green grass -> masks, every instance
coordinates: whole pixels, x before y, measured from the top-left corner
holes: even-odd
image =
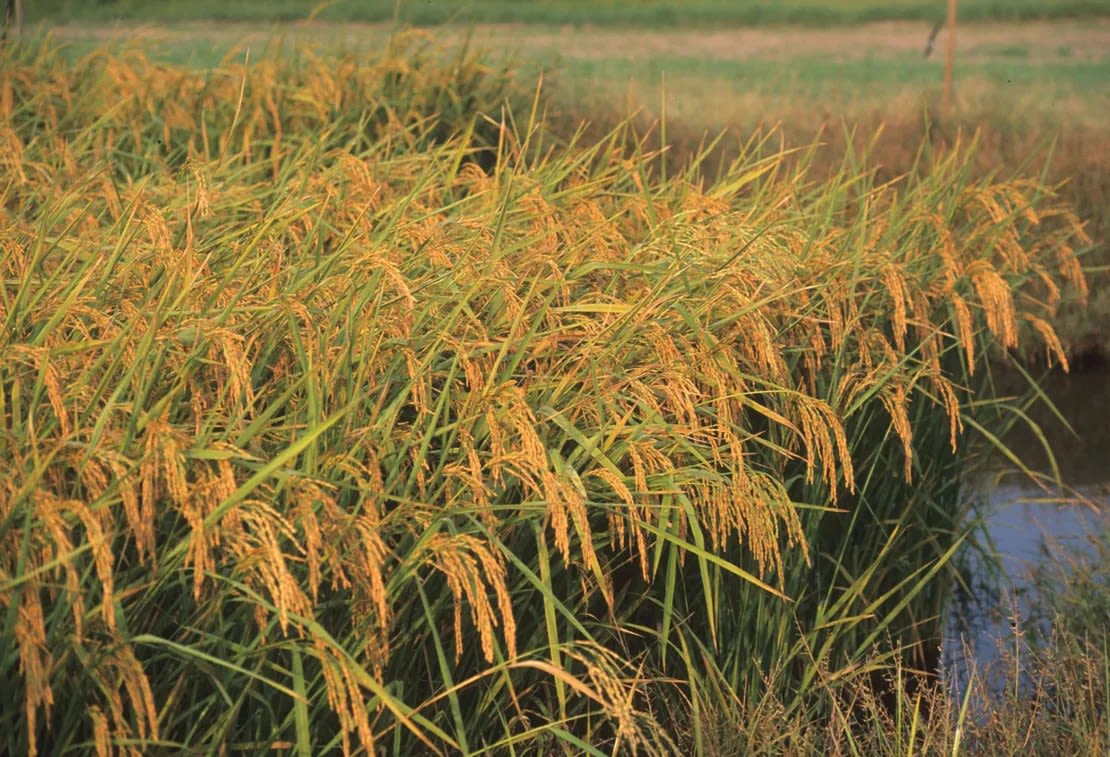
[[[670,81],[670,97],[687,98],[691,91],[704,92],[704,101],[714,96],[721,104],[699,120],[679,118],[684,125],[712,130],[726,126],[718,117],[738,95],[778,96],[785,99],[814,101],[821,108],[842,111],[851,104],[881,102],[912,89],[924,93],[935,90],[942,78],[942,64],[937,60],[924,60],[916,53],[876,54],[848,59],[801,54],[772,59],[760,58],[733,60],[708,57],[693,50],[686,54],[640,55],[634,50],[615,50],[605,57],[584,57],[578,49],[566,55],[551,47],[534,48],[509,41],[506,49],[486,52],[489,57],[512,57],[531,70],[544,69],[572,99],[582,102],[592,91],[600,101],[631,85],[646,96],[656,98]],[[991,100],[1040,98],[1046,112],[1061,98],[1083,95],[1095,110],[1110,96],[1110,59],[1031,61],[1028,47],[1006,47],[986,51],[988,60],[960,60],[955,70],[957,82],[970,81],[993,89]],[[371,55],[388,39],[388,33],[380,30],[360,40],[333,29],[315,34],[308,30],[286,31],[271,29],[255,36],[249,45],[237,34],[227,34],[216,25],[167,31],[163,40],[132,40],[121,29],[111,44],[117,48],[136,45],[154,60],[202,68],[218,65],[228,54],[243,56],[251,45],[256,55],[271,47],[291,51],[298,45],[311,43],[333,54]],[[69,55],[79,57],[98,49],[105,43],[97,33],[74,30],[64,36]]]
[[[667,26],[709,26],[721,24],[797,24],[819,26],[899,19],[935,21],[944,17],[943,3],[932,0],[835,0],[827,3],[814,0],[695,0],[691,2],[674,0],[548,0],[542,3],[519,0],[447,0],[431,3],[415,0],[401,0],[401,20],[414,24],[438,24],[453,20],[468,23],[522,22],[526,23]],[[48,0],[28,4],[29,20],[46,19],[55,22],[120,19],[147,21],[171,21],[213,19],[263,21],[306,19],[320,4],[314,0],[244,0],[180,2],[155,2],[151,0],[123,0],[112,2]],[[972,21],[1076,17],[1086,18],[1110,15],[1110,0],[964,0],[959,4],[962,19]],[[318,18],[339,21],[387,21],[394,17],[395,0],[326,3]]]
[[[598,60],[567,60],[553,65],[553,74],[579,93],[605,86],[620,88],[631,82],[643,93],[667,91],[667,82],[680,95],[694,85],[716,95],[725,104],[738,94],[780,95],[790,99],[811,99],[827,108],[835,104],[884,100],[913,88],[923,93],[936,88],[943,75],[941,65],[915,57],[876,57],[844,61],[799,56],[785,60],[720,61],[693,55],[635,60],[613,58]],[[1044,96],[1047,108],[1053,98],[1085,92],[1094,95],[1110,93],[1110,61],[1041,64],[1016,60],[962,63],[954,69],[958,81],[973,80],[999,90],[994,97],[1005,99],[1004,86],[1027,93],[1031,90]],[[710,117],[703,119],[708,127]]]

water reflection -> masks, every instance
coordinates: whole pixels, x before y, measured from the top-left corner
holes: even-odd
[[[1028,409],[1028,416],[1037,429],[1018,421],[1002,441],[1012,449],[1024,463],[1034,470],[1049,472],[1053,469],[1040,439],[1041,434],[1052,450],[1063,481],[1071,487],[1098,487],[1110,481],[1110,370],[1101,369],[1070,374],[1054,371],[1038,377],[1038,384],[1055,406],[1055,411],[1043,403],[1037,403]],[[1025,391],[1026,379],[1014,372],[995,371],[996,390],[1003,396],[1017,396]]]
[[[1110,486],[1085,486],[1069,492],[1047,492],[1016,476],[981,480],[974,485],[985,502],[985,518],[979,537],[998,554],[1000,572],[995,572],[975,549],[965,552],[963,570],[970,584],[957,588],[949,614],[942,664],[952,695],[961,700],[973,666],[990,691],[999,692],[1008,673],[1000,663],[1004,651],[1021,659],[1030,634],[1048,635],[1047,620],[1034,615],[1036,601],[1032,570],[1047,559],[1062,564],[1094,555],[1091,539],[1107,527],[1106,509],[1110,509]]]
[[[1055,411],[1042,404],[1029,409],[1029,417],[1037,427],[1017,426],[1002,440],[1031,469],[1047,472],[1053,469],[1041,439],[1053,450],[1063,486],[1046,491],[1015,470],[994,466],[995,472],[967,482],[969,496],[976,497],[985,523],[977,537],[998,552],[1000,573],[996,573],[975,549],[967,549],[962,556],[967,585],[958,587],[949,612],[941,667],[953,695],[962,698],[972,662],[978,674],[987,673],[988,690],[998,691],[1006,672],[999,663],[1003,651],[1020,653],[1030,633],[1047,633],[1046,619],[1031,617],[1035,599],[1031,570],[1049,560],[1063,564],[1094,555],[1091,540],[1110,526],[1110,376],[1104,369],[1068,375],[1052,372],[1039,382],[1056,407]],[[1016,374],[998,376],[998,389],[1003,393],[1020,394],[1024,379]]]

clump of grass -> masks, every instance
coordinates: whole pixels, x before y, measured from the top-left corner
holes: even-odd
[[[1013,642],[998,640],[998,657],[986,665],[967,658],[963,690],[955,691],[943,681],[895,662],[886,667],[880,680],[859,676],[839,685],[833,678],[814,695],[826,713],[816,718],[801,700],[783,698],[769,690],[752,699],[743,699],[727,687],[704,691],[688,722],[679,731],[685,749],[701,754],[797,755],[856,754],[899,756],[918,754],[1006,754],[1043,755],[1104,753],[1110,729],[1110,668],[1105,625],[1086,626],[1080,631],[1073,620],[1057,614],[1051,624],[1051,633],[1026,646],[1018,635]],[[1045,597],[1051,605],[1067,596],[1072,589],[1056,587],[1058,593]],[[873,651],[876,659],[890,658],[890,651],[879,647]]]
[[[1060,361],[1066,360],[1048,320],[1065,287],[1085,286],[1072,246],[1080,227],[1038,182],[971,180],[964,149],[938,160],[929,174],[886,184],[850,162],[821,183],[807,179],[806,163],[744,155],[709,185],[696,164],[671,175],[628,127],[590,144],[549,141],[540,104],[502,108],[478,60],[444,64],[391,50],[380,60],[270,59],[198,73],[105,54],[71,65],[44,47],[4,55],[1,66],[0,317],[0,666],[23,694],[0,707],[6,749],[13,752],[189,750],[213,744],[238,750],[469,752],[542,749],[668,752],[673,715],[717,688],[750,701],[764,688],[815,722],[831,713],[808,694],[844,687],[924,649],[942,596],[938,577],[959,542],[961,442],[990,396],[975,394],[989,344],[1015,347],[1024,326]],[[899,639],[899,654],[872,655],[886,636]]]
[[[511,63],[490,64],[463,46],[446,57],[427,34],[411,31],[391,36],[384,51],[372,58],[361,55],[326,56],[304,47],[294,56],[282,56],[280,43],[274,43],[252,62],[250,48],[231,49],[220,67],[201,73],[152,61],[140,45],[114,53],[101,49],[73,61],[65,49],[46,40],[5,51],[5,75],[0,95],[11,126],[42,130],[39,136],[80,134],[87,141],[70,148],[87,150],[110,165],[112,177],[129,181],[179,168],[200,156],[270,168],[271,178],[292,156],[285,153],[286,146],[304,147],[304,134],[316,134],[320,151],[343,149],[354,153],[385,140],[395,152],[417,151],[467,130],[472,153],[484,153],[497,144],[497,125],[473,118],[475,113],[497,114],[507,103],[527,104],[529,94],[516,91]]]
[[[1104,512],[1100,512],[1091,529],[1081,538],[1064,544],[1056,543],[1042,545],[1041,559],[1032,567],[1030,587],[1030,616],[1026,621],[1031,642],[1036,646],[1047,646],[1056,640],[1053,635],[1076,639],[1101,640],[1105,635],[1110,612],[1110,579],[1104,567],[1110,557],[1110,525]],[[1084,499],[1080,502],[1096,507],[1095,503]],[[1046,636],[1043,629],[1051,629],[1052,633]]]

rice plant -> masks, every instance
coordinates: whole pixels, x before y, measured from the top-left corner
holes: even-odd
[[[399,41],[375,60],[272,56],[202,72],[152,64],[137,51],[70,61],[49,43],[6,49],[0,59],[0,588],[0,668],[11,685],[0,709],[3,748],[11,753],[272,751],[367,753],[671,753],[686,739],[706,749],[696,715],[707,698],[752,704],[771,692],[798,718],[832,718],[826,693],[907,663],[925,667],[943,597],[942,572],[960,540],[958,483],[968,437],[992,402],[985,354],[1037,338],[1053,360],[1066,359],[1048,321],[1063,289],[1085,287],[1072,247],[1084,235],[1077,219],[1037,182],[971,180],[967,147],[937,157],[915,178],[881,184],[851,156],[831,180],[809,181],[805,163],[752,145],[711,185],[697,167],[664,177],[661,156],[626,125],[591,143],[548,135],[540,95],[522,101],[503,72],[466,53],[447,62]]]

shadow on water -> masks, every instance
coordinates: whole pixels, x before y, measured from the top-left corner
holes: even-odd
[[[1053,452],[1063,481],[1069,487],[1097,486],[1110,480],[1110,366],[1103,362],[1088,370],[1077,370],[1069,375],[1054,370],[1038,383],[1071,428],[1064,425],[1053,411],[1041,402],[1029,409],[1029,417],[1044,436]],[[1003,441],[1033,470],[1049,473],[1052,467],[1035,430],[1024,424],[1017,424]],[[996,388],[1000,394],[1015,396],[1021,392],[1024,379],[1016,374],[996,374]],[[1007,466],[1003,461],[997,468],[1004,471]]]
[[[998,694],[1009,671],[1002,670],[1003,649],[1019,659],[1029,637],[1048,634],[1047,620],[1034,612],[1038,604],[1033,573],[1038,564],[1065,565],[1096,557],[1092,542],[1110,526],[1110,372],[1105,369],[1070,375],[1050,374],[1041,385],[1071,429],[1045,407],[1033,408],[1029,415],[1040,431],[1027,427],[1015,428],[1003,441],[1032,470],[1049,475],[1053,467],[1038,435],[1043,434],[1054,453],[1062,485],[1039,485],[1006,460],[993,460],[987,471],[964,483],[968,496],[977,500],[982,521],[976,536],[981,545],[997,554],[997,561],[987,560],[977,549],[969,548],[959,557],[966,585],[957,586],[949,608],[941,665],[950,693],[959,700],[965,693],[971,669],[984,678],[988,689]],[[1004,375],[1001,386],[1017,378]]]

